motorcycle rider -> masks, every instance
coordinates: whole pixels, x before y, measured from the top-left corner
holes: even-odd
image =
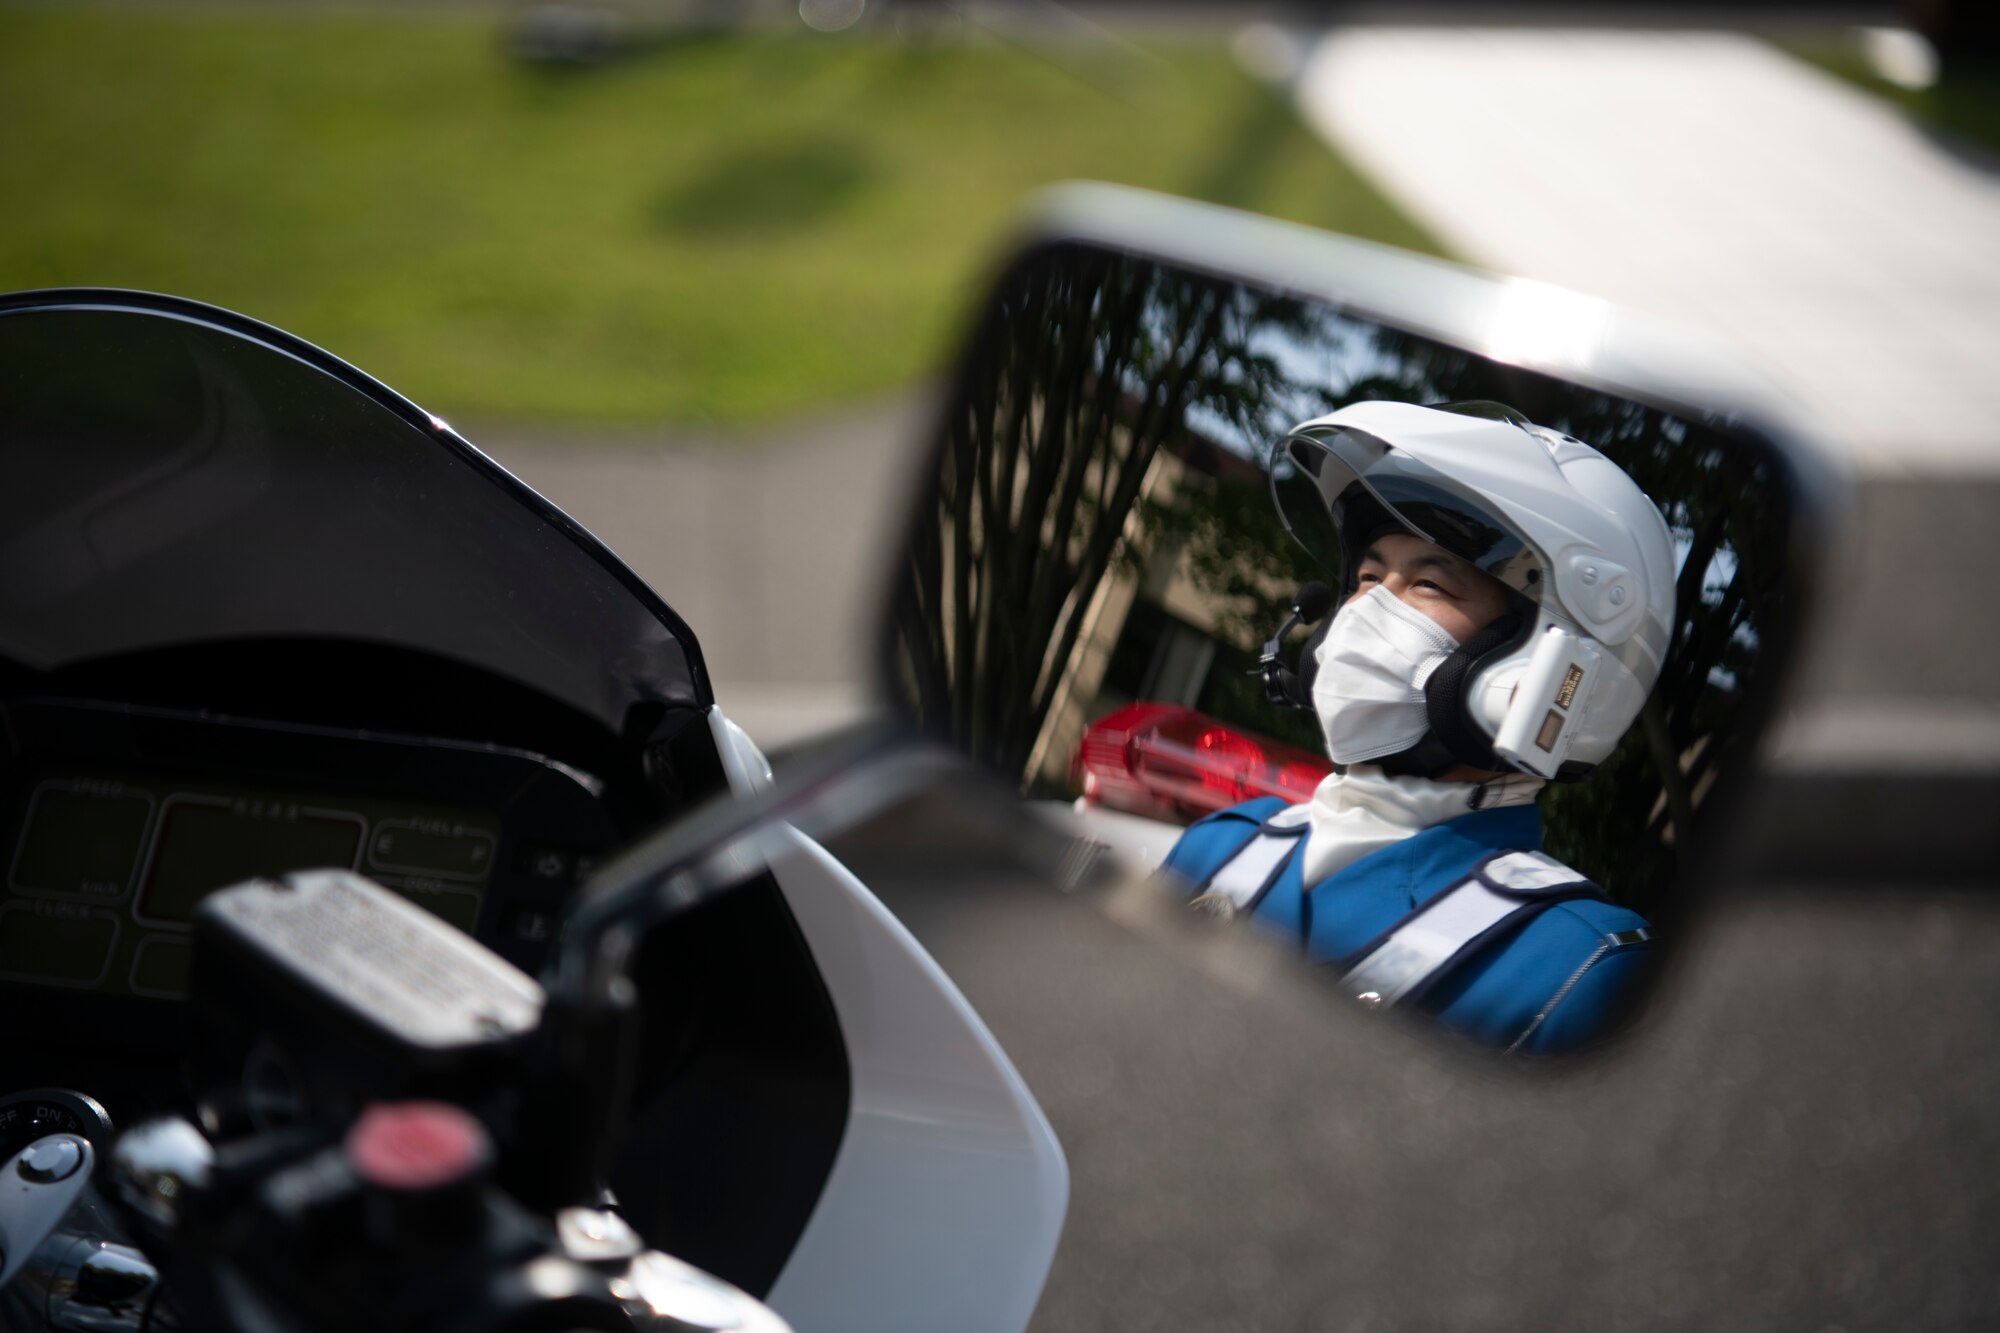
[[[1570,1049],[1602,1033],[1647,965],[1653,931],[1639,914],[1611,902],[1584,876],[1542,852],[1537,796],[1547,781],[1579,781],[1617,745],[1659,675],[1674,617],[1674,559],[1666,523],[1650,499],[1597,449],[1493,404],[1441,408],[1367,401],[1299,425],[1273,449],[1274,495],[1293,535],[1330,519],[1340,561],[1339,609],[1305,646],[1294,696],[1317,712],[1334,769],[1305,804],[1256,799],[1195,823],[1170,852],[1164,868],[1190,882],[1201,908],[1246,917],[1296,938],[1311,960],[1340,968],[1343,989],[1371,1008],[1410,1006],[1483,1043],[1540,1054]]]

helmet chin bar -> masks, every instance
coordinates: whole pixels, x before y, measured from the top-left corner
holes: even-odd
[[[1532,607],[1502,616],[1472,636],[1432,672],[1424,687],[1430,729],[1416,744],[1375,761],[1388,775],[1435,779],[1460,766],[1494,772],[1517,771],[1559,782],[1577,781],[1594,771],[1594,764],[1557,760],[1549,773],[1495,751],[1497,737],[1536,727],[1550,702],[1542,696],[1560,692],[1568,659],[1556,649],[1584,646],[1557,625],[1545,625]],[[1526,690],[1517,685],[1505,714],[1494,732],[1481,724],[1474,707],[1485,670],[1513,656],[1539,624],[1544,638],[1525,678]],[[1545,665],[1539,674],[1552,678],[1545,689],[1537,684],[1533,663],[1563,657],[1553,666]],[[1550,639],[1552,629],[1567,642],[1557,644]]]
[[[1483,770],[1503,770],[1510,767],[1495,754],[1491,737],[1479,724],[1471,709],[1475,680],[1482,666],[1505,653],[1525,634],[1534,621],[1533,612],[1505,614],[1477,632],[1433,671],[1425,684],[1426,709],[1431,728],[1426,739],[1435,738],[1458,762]]]

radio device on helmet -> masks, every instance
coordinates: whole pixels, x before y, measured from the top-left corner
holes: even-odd
[[[1559,625],[1550,625],[1541,633],[1523,674],[1513,687],[1511,700],[1492,743],[1493,753],[1505,763],[1544,778],[1555,778],[1569,754],[1577,730],[1567,724],[1584,711],[1599,673],[1601,653],[1597,646]]]

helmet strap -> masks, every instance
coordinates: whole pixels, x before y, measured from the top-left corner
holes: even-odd
[[[1374,761],[1387,775],[1436,779],[1462,762],[1439,738],[1434,730],[1426,733],[1418,742],[1404,750]]]

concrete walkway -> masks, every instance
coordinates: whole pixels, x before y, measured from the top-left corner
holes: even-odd
[[[1338,29],[1314,42],[1293,86],[1302,115],[1390,196],[1466,260],[1642,309],[1734,348],[1795,398],[1820,437],[1841,450],[1859,483],[1853,525],[1846,533],[1770,754],[1776,766],[1817,780],[1891,772],[1939,774],[1939,789],[1964,797],[1963,776],[2000,777],[2000,622],[1984,589],[2000,558],[2000,175],[1940,145],[1890,106],[1751,37],[1727,33],[1433,28]],[[1801,842],[1824,841],[1815,793],[1801,803]],[[1932,803],[1919,844],[1964,813]]]
[[[1317,41],[1295,85],[1302,115],[1396,201],[1466,260],[1647,310],[1735,346],[1804,401],[1866,476],[2000,475],[2000,176],[1942,148],[1889,105],[1747,36],[1721,33],[1434,28],[1341,29]]]

